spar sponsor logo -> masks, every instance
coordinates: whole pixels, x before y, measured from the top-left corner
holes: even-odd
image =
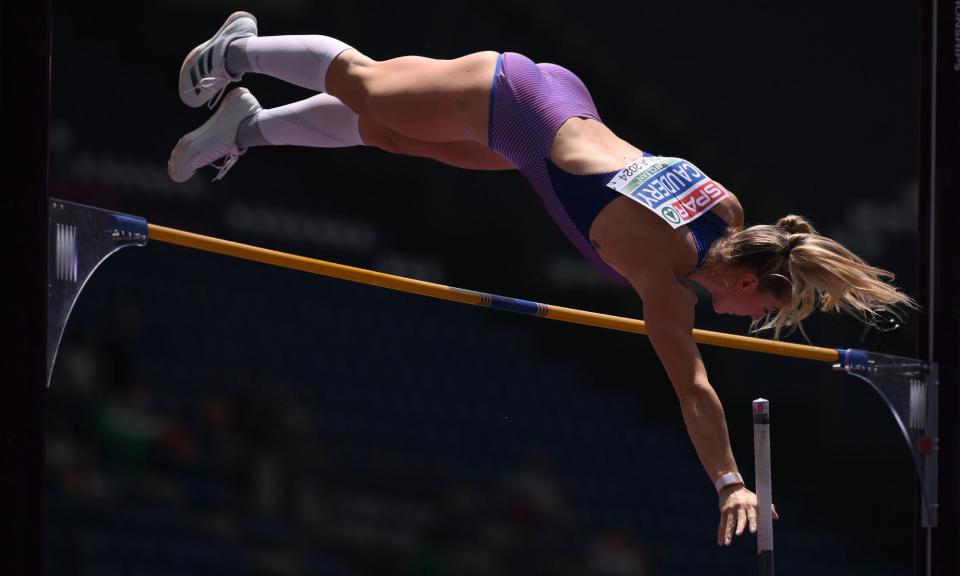
[[[681,222],[685,223],[694,219],[726,196],[727,192],[722,186],[709,179],[679,199],[675,200],[670,203],[670,207],[678,213]]]

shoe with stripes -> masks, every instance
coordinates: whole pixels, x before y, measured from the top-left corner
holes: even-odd
[[[201,168],[210,165],[220,170],[214,180],[222,179],[246,150],[239,147],[236,141],[238,130],[242,122],[260,111],[261,107],[255,97],[246,88],[238,87],[228,93],[215,113],[200,127],[188,133],[179,140],[168,162],[168,174],[172,180],[179,183],[186,182]],[[219,159],[224,159],[220,165],[214,163]]]
[[[195,108],[207,104],[209,109],[214,109],[230,83],[240,80],[243,75],[231,76],[226,67],[226,51],[230,43],[238,39],[257,35],[257,20],[251,13],[239,11],[231,14],[213,37],[196,47],[186,56],[180,69],[179,80],[180,99],[187,105]]]

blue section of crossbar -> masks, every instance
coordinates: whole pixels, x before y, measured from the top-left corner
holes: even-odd
[[[864,351],[855,349],[837,349],[840,355],[840,364],[844,367],[864,367],[868,365],[869,359],[868,353]]]
[[[148,235],[148,222],[143,218],[121,214],[109,214],[105,220],[107,228],[107,232],[115,238],[141,238],[146,239]]]
[[[536,316],[543,316],[546,312],[546,306],[535,302],[508,297],[488,294],[483,295],[490,300],[488,307],[495,309]]]

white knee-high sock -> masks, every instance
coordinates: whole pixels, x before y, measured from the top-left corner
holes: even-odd
[[[336,57],[351,47],[337,39],[320,35],[292,35],[284,36],[250,37],[241,39],[231,43],[227,51],[227,69],[233,74],[252,72],[269,75],[308,89],[324,92],[327,70]]]
[[[261,145],[290,145],[329,148],[364,145],[359,133],[358,116],[339,100],[328,94],[319,94],[310,98],[275,108],[262,110],[242,124],[237,134],[237,144],[242,148]]]

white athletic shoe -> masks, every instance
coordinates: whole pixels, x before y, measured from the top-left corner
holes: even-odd
[[[240,80],[243,75],[231,76],[226,69],[226,51],[229,44],[238,39],[257,35],[257,22],[253,14],[239,11],[231,14],[213,37],[196,47],[187,55],[182,64],[179,75],[179,88],[181,100],[187,105],[195,108],[207,104],[209,109],[213,109],[230,83]]]
[[[182,183],[190,179],[196,171],[205,166],[212,165],[220,170],[214,180],[222,179],[246,149],[240,149],[236,142],[237,131],[243,120],[261,111],[261,106],[253,95],[245,88],[239,87],[229,92],[213,115],[202,125],[181,138],[174,149],[168,163],[168,174],[173,181]],[[224,158],[223,164],[215,165],[215,161]]]

